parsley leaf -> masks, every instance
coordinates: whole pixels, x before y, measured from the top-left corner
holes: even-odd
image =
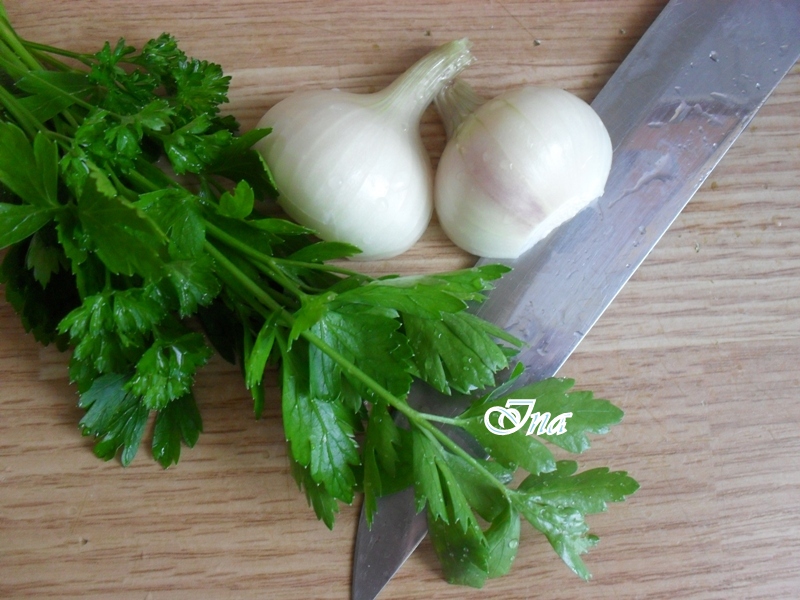
[[[89,92],[92,86],[88,77],[85,73],[70,71],[55,71],[39,70],[25,75],[17,81],[17,88],[31,95],[20,98],[19,103],[41,122],[48,121],[72,106]]]
[[[5,297],[17,313],[25,330],[33,334],[36,340],[44,346],[55,342],[61,351],[66,349],[68,342],[67,337],[57,330],[59,323],[80,301],[73,278],[66,271],[59,271],[51,274],[47,287],[43,285],[27,265],[27,257],[29,253],[29,240],[9,247],[0,268],[0,283],[5,284]]]
[[[589,529],[580,510],[573,507],[557,507],[539,503],[526,496],[517,494],[513,496],[515,507],[530,524],[545,535],[553,548],[569,568],[585,580],[590,579],[590,574],[581,556],[598,543],[598,537],[589,533]]]
[[[413,353],[415,365],[419,376],[441,392],[449,394],[453,390],[465,394],[494,384],[494,373],[509,366],[506,354],[496,343],[481,321],[467,313],[461,312],[454,314],[447,313],[435,320],[403,314],[403,321]]]
[[[221,290],[221,284],[214,271],[213,261],[206,255],[202,255],[194,260],[174,260],[164,264],[164,270],[167,278],[170,282],[177,298],[179,308],[178,312],[181,317],[187,317],[195,313],[199,306],[206,306],[210,304]]]
[[[459,419],[461,426],[477,440],[498,463],[507,468],[514,469],[520,467],[531,473],[547,472],[555,468],[555,459],[551,451],[535,437],[526,435],[524,429],[510,435],[499,436],[489,431],[484,422],[484,414],[491,406],[505,406],[505,398],[493,401],[481,403],[465,412]]]
[[[171,402],[189,393],[196,370],[207,362],[211,353],[200,334],[190,332],[177,335],[171,335],[156,339],[151,347],[146,350],[136,364],[134,375],[127,384],[127,388],[142,399],[143,404],[150,409],[163,409]]]
[[[490,395],[478,401],[460,416],[461,425],[491,452],[496,460],[507,466],[518,465],[533,474],[551,471],[556,467],[552,452],[537,439],[537,436],[571,452],[580,453],[590,447],[586,433],[602,434],[608,432],[609,428],[621,420],[623,412],[605,400],[594,399],[592,393],[579,391],[569,392],[575,381],[568,379],[550,378],[543,381],[522,387],[508,394],[499,396]],[[547,414],[548,418],[561,414],[571,413],[565,433],[548,434],[535,431],[536,435],[528,435],[529,428],[528,424],[510,435],[499,436],[489,431],[484,423],[484,417],[488,410],[494,407],[505,407],[509,399],[535,400],[534,409],[541,414]]]
[[[477,588],[482,587],[487,576],[489,557],[489,549],[487,541],[476,522],[470,521],[465,529],[448,527],[445,520],[440,518],[433,518],[429,511],[429,531],[434,549],[442,565],[447,581],[454,584],[465,585]],[[452,520],[455,516],[451,513],[448,518]]]
[[[213,163],[208,168],[208,172],[222,176],[232,181],[246,181],[254,191],[258,198],[276,198],[278,194],[275,182],[269,167],[261,154],[252,148],[255,143],[270,133],[271,129],[254,129],[232,139],[231,143],[221,149]]]
[[[417,512],[423,511],[427,503],[429,514],[435,519],[440,519],[447,523],[451,522],[446,507],[442,483],[437,465],[440,449],[427,435],[418,429],[412,429],[415,499]]]
[[[354,417],[342,404],[313,396],[310,392],[308,377],[308,348],[301,342],[294,345],[291,351],[282,347],[283,363],[283,400],[282,411],[287,439],[291,445],[292,455],[298,464],[307,469],[312,480],[318,485],[322,485],[331,497],[347,502],[352,502],[356,481],[353,466],[361,464],[353,434],[355,430]]]
[[[118,334],[114,311],[111,300],[112,294],[107,291],[84,299],[81,305],[69,313],[59,324],[59,331],[63,334],[68,334],[74,347],[71,359],[73,381],[84,379],[79,373],[87,374],[93,376],[106,373],[124,372],[135,357],[135,348],[132,354],[125,342],[129,339],[126,334],[131,332],[123,332],[122,337]]]
[[[427,276],[387,277],[348,291],[340,295],[338,299],[339,303],[357,304],[361,303],[377,307],[390,308],[405,314],[421,317],[437,318],[443,313],[456,313],[466,308],[466,301],[479,301],[483,299],[482,293],[492,288],[491,282],[508,270],[503,267],[489,265],[481,267]],[[505,338],[514,339],[504,333]]]
[[[59,272],[66,262],[66,258],[56,239],[54,227],[47,227],[34,234],[31,238],[26,257],[26,266],[33,273],[34,279],[46,288],[52,275]]]
[[[228,361],[239,364],[258,418],[266,404],[265,368],[278,368],[290,471],[319,518],[332,528],[341,502],[350,503],[363,490],[368,523],[374,519],[378,498],[413,484],[417,510],[427,510],[433,545],[448,581],[476,587],[509,571],[515,558],[523,518],[544,534],[558,554],[579,576],[589,576],[580,556],[596,542],[584,518],[633,493],[639,485],[625,473],[600,467],[579,473],[573,461],[556,461],[550,446],[577,453],[589,448],[588,434],[602,434],[622,418],[622,411],[587,392],[572,391],[572,380],[551,379],[515,390],[518,367],[504,384],[494,389],[495,377],[521,345],[512,335],[468,312],[509,268],[494,264],[437,275],[369,277],[336,263],[360,252],[349,244],[320,241],[313,231],[282,219],[264,216],[262,200],[278,196],[270,168],[253,145],[271,132],[262,128],[240,134],[237,119],[220,111],[228,99],[230,79],[216,63],[187,56],[166,32],[137,50],[122,38],[89,55],[27,44],[17,37],[0,2],[0,248],[7,247],[0,274],[9,301],[38,341],[71,351],[68,373],[80,396],[81,432],[93,438],[95,455],[131,464],[152,418],[151,455],[164,469],[178,463],[183,447],[195,445],[204,426],[193,390],[195,374],[212,356],[207,341]],[[570,413],[569,426],[498,435],[487,429],[486,411],[502,408],[509,399],[534,398],[540,413]],[[464,413],[452,419],[414,410],[407,398],[415,378],[447,394],[481,394]],[[455,440],[485,449],[485,459],[469,455]]]
[[[546,536],[555,550],[570,568],[583,578],[588,579],[590,575],[580,556],[597,543],[597,537],[588,533],[588,528],[582,515],[606,511],[607,502],[620,502],[639,488],[638,483],[622,471],[610,472],[608,468],[593,469],[574,475],[578,465],[573,461],[559,461],[554,472],[528,476],[520,485],[517,492],[513,494],[514,505],[526,519]]]
[[[157,225],[159,230],[169,237],[168,248],[169,256],[174,259],[186,259],[198,257],[202,253],[204,243],[206,239],[206,226],[197,197],[185,190],[176,188],[165,188],[160,190],[140,195],[134,206],[142,211]]]
[[[360,253],[359,249],[349,244],[338,242],[331,242],[319,241],[304,247],[290,255],[289,259],[296,262],[305,262],[322,264],[329,261],[351,257]]]
[[[221,67],[217,64],[202,60],[194,59],[178,61],[177,68],[173,67],[171,74],[174,80],[175,90],[175,104],[190,114],[212,114],[218,112],[220,104],[226,103],[230,77],[224,75]]]
[[[585,514],[604,512],[607,508],[607,502],[619,502],[624,500],[626,496],[633,494],[638,488],[638,484],[623,471],[612,472],[606,467],[591,469],[575,475],[578,465],[573,461],[558,461],[555,471],[528,476],[517,489],[525,493],[526,500],[559,507],[575,507]]]
[[[1,249],[26,239],[35,233],[52,220],[54,213],[53,209],[27,205],[19,205],[0,203],[0,249]]]
[[[407,366],[410,355],[405,338],[398,333],[400,323],[384,314],[360,311],[353,312],[328,310],[309,330],[338,356],[343,357],[358,368],[360,372],[379,384],[382,388],[397,396],[405,396],[410,388],[411,377],[408,373]],[[334,400],[343,396],[342,382],[344,378],[359,391],[362,396],[374,402],[382,401],[362,380],[346,370],[327,352],[314,345],[310,351],[310,389],[314,396]]]
[[[574,385],[574,380],[568,379],[551,378],[520,388],[514,392],[513,397],[536,398],[535,410],[541,413],[549,413],[553,416],[564,413],[571,412],[565,432],[557,435],[541,434],[542,438],[546,439],[553,444],[573,453],[582,453],[591,446],[587,433],[604,434],[608,432],[611,426],[618,424],[623,416],[623,412],[608,401],[594,398],[590,391],[570,391]]]
[[[136,396],[126,390],[127,375],[111,373],[97,378],[89,389],[81,395],[79,406],[87,411],[80,424],[83,435],[96,437],[97,441],[94,448],[95,455],[105,460],[111,460],[122,449],[121,461],[124,466],[130,464],[138,450],[150,412]]]
[[[313,509],[318,518],[324,522],[329,529],[333,528],[336,515],[339,511],[339,507],[337,499],[330,494],[325,486],[316,482],[312,476],[309,467],[304,466],[294,459],[291,444],[289,444],[288,451],[291,471],[292,475],[300,488],[304,490],[309,504]]]
[[[480,517],[490,522],[495,520],[503,509],[505,502],[502,494],[492,480],[487,480],[478,467],[490,471],[496,480],[506,485],[513,479],[513,471],[506,468],[496,462],[478,459],[474,459],[477,464],[468,461],[456,454],[448,453],[445,456],[449,467],[454,476],[461,486],[468,503]]]
[[[245,367],[245,384],[250,390],[261,383],[265,369],[275,343],[276,335],[276,327],[277,313],[273,313],[269,318],[265,320],[245,358],[244,369]]]
[[[232,194],[226,191],[220,196],[219,203],[219,209],[221,214],[228,217],[242,219],[246,218],[253,212],[255,197],[252,187],[245,181],[240,181],[236,186]]]
[[[201,416],[192,393],[189,392],[183,396],[174,400],[158,412],[155,420],[152,443],[152,449],[153,457],[165,468],[178,463],[180,456],[182,442],[189,447],[193,447],[197,441],[202,430],[202,421]]]
[[[158,85],[157,80],[147,72],[140,70],[126,71],[124,65],[129,57],[135,53],[135,48],[127,44],[121,37],[113,47],[107,41],[101,50],[94,55],[95,61],[91,68],[88,76],[91,83],[95,85],[94,92],[97,104],[104,109],[120,114],[129,114],[151,99]]]
[[[232,133],[226,129],[212,130],[213,121],[207,116],[202,114],[181,127],[161,136],[165,151],[175,172],[180,175],[190,172],[199,173],[218,160],[223,148],[232,141]]]
[[[58,241],[68,261],[71,271],[74,276],[74,284],[81,297],[89,296],[100,292],[105,284],[106,274],[106,269],[102,262],[92,251],[92,243],[85,231],[78,217],[77,206],[71,205],[61,210],[56,217],[56,228]]]
[[[0,121],[0,182],[26,203],[42,209],[58,206],[57,193],[57,150],[55,144],[48,139],[44,133],[38,133],[31,144],[24,132],[17,125]],[[5,226],[0,231],[6,231]]]
[[[110,197],[100,192],[96,185],[87,185],[78,203],[78,215],[86,235],[93,241],[95,252],[111,272],[127,275],[140,275],[152,281],[161,278],[165,255],[162,239],[150,220],[146,219],[137,209],[125,203],[119,197]]]
[[[163,32],[158,38],[152,39],[144,44],[140,54],[131,60],[156,77],[161,85],[168,85],[173,78],[170,72],[180,68],[180,63],[186,59],[186,55],[178,46],[177,40],[172,36]]]
[[[377,498],[404,489],[412,484],[412,466],[407,457],[411,448],[411,440],[408,430],[400,429],[393,420],[387,407],[382,404],[375,404],[370,411],[367,424],[363,449],[364,475],[363,485],[365,513],[368,525],[371,526],[377,509]]]
[[[142,347],[146,345],[150,334],[168,316],[163,304],[159,303],[151,289],[143,288],[131,288],[126,290],[116,291],[110,296],[106,296],[106,302],[110,303],[113,316],[113,328],[122,345],[126,347]],[[79,337],[86,334],[78,334]]]
[[[491,525],[484,533],[487,542],[489,559],[487,565],[487,577],[492,578],[503,576],[509,572],[516,557],[517,551],[519,545],[521,526],[519,514],[511,504],[501,504],[501,512],[492,520]]]
[[[211,62],[190,58],[179,48],[177,40],[171,35],[165,33],[155,39],[151,40],[144,45],[140,54],[130,60],[140,66],[164,88],[175,106],[190,119],[193,115],[202,114],[217,114],[219,105],[228,101],[227,94],[231,77],[224,75],[220,66]]]

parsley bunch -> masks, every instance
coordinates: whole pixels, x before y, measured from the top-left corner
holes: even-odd
[[[71,351],[69,374],[85,413],[80,423],[83,434],[94,438],[97,457],[132,462],[153,414],[151,454],[164,468],[178,462],[182,445],[194,446],[203,427],[192,389],[195,374],[215,351],[240,366],[258,417],[264,408],[264,369],[280,369],[282,413],[292,472],[320,519],[332,528],[340,502],[350,503],[363,491],[369,520],[375,516],[376,498],[414,484],[418,510],[427,509],[434,545],[450,581],[476,586],[509,570],[518,546],[521,517],[543,532],[558,554],[581,576],[589,577],[580,555],[596,542],[583,518],[634,492],[638,484],[623,472],[595,469],[576,474],[577,463],[558,460],[535,435],[492,435],[485,426],[484,413],[512,398],[536,398],[539,411],[574,413],[567,434],[538,436],[572,453],[588,448],[587,433],[603,433],[622,418],[621,410],[587,392],[573,392],[570,380],[552,379],[511,392],[513,380],[477,400],[461,416],[446,418],[417,411],[405,401],[415,378],[445,393],[467,394],[495,385],[495,373],[505,369],[520,343],[501,329],[466,312],[507,269],[498,265],[425,276],[372,278],[339,266],[336,261],[359,251],[350,245],[318,241],[313,232],[286,220],[261,214],[260,201],[277,195],[267,164],[251,147],[270,131],[257,129],[240,135],[236,119],[219,114],[230,83],[218,65],[187,57],[167,33],[136,49],[121,40],[93,54],[76,53],[19,39],[0,4],[0,248],[7,248],[0,272],[7,298],[37,341]],[[470,433],[490,458],[476,458],[442,432],[441,424]],[[518,468],[530,473],[517,487],[511,485]]]

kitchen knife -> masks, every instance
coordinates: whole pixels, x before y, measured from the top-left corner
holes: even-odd
[[[609,129],[614,151],[613,165],[604,195],[516,261],[507,262],[514,270],[505,276],[475,313],[501,326],[527,343],[518,357],[527,369],[517,382],[519,386],[554,375],[638,267],[800,55],[800,3],[796,0],[671,0],[591,105]],[[356,541],[352,588],[352,600],[373,600],[427,534],[426,512],[415,514],[413,489],[409,489],[380,499],[371,530],[362,513]],[[408,401],[419,410],[451,416],[461,413],[470,398],[448,398],[419,383],[412,391]]]

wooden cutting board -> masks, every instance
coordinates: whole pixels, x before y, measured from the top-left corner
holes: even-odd
[[[800,592],[800,401],[800,69],[796,66],[560,373],[624,408],[626,420],[585,455],[583,464],[629,470],[643,486],[631,500],[589,520],[602,543],[586,557],[595,579],[586,584],[569,572],[539,535],[526,527],[513,572],[478,591],[445,584],[429,542],[424,542],[381,596],[385,599],[477,598],[622,600],[796,598]],[[358,506],[343,507],[332,533],[317,521],[289,475],[273,376],[264,419],[256,422],[238,370],[215,358],[199,377],[196,390],[206,429],[195,449],[185,451],[179,465],[164,472],[143,450],[128,469],[93,458],[90,441],[79,435],[75,390],[67,383],[66,356],[34,343],[4,300],[0,304],[0,598],[78,598],[131,600],[348,598]],[[557,85],[591,101],[666,2],[653,0],[400,2],[229,0],[214,1],[6,0],[7,10],[21,33],[29,39],[90,52],[121,36],[137,46],[165,30],[177,36],[190,55],[221,63],[233,78],[229,110],[249,129],[268,108],[295,89],[336,87],[356,91],[380,89],[431,47],[462,36],[471,37],[478,61],[464,77],[486,96],[523,82]],[[360,266],[372,272],[420,273],[464,267],[474,259],[451,246],[434,223],[417,247],[394,261]],[[421,132],[435,162],[444,144],[443,129],[432,110],[425,114]]]

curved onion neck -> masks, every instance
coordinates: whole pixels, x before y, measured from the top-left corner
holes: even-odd
[[[471,86],[462,80],[456,79],[447,85],[436,95],[435,100],[436,107],[442,119],[448,139],[450,139],[463,121],[487,100],[475,93]]]
[[[474,60],[470,51],[471,44],[467,38],[447,43],[437,48],[422,58],[385,89],[375,94],[377,106],[382,106],[391,109],[392,113],[410,126],[419,123],[423,113],[440,91]]]

